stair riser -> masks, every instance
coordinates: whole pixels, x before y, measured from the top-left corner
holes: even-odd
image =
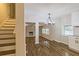
[[[4,22],[15,22],[14,20],[10,20],[10,21],[9,21],[8,20]]]
[[[9,24],[5,24],[3,25],[7,27],[10,26],[15,27],[15,25]]]
[[[13,31],[0,31],[0,34],[9,33],[13,33]]]
[[[0,35],[12,35],[14,33],[7,33],[3,32],[5,33],[0,33]]]
[[[10,23],[15,24],[15,22],[14,22],[3,22],[5,23],[12,24]]]
[[[0,44],[10,43],[14,43],[15,41],[15,39],[10,39],[8,40],[0,40]]]
[[[15,56],[15,54],[8,54],[6,55],[2,55],[5,56]]]
[[[12,24],[10,23],[15,24],[15,22],[14,22],[4,22],[4,24],[7,23],[8,24]]]
[[[5,20],[5,22],[10,21],[14,21],[15,23],[15,20]]]
[[[14,28],[1,28],[1,30],[14,30]]]
[[[14,35],[0,35],[0,39],[4,38],[15,37]]]
[[[9,23],[11,24],[7,23],[4,23],[4,25],[16,25],[11,23]]]
[[[2,26],[2,28],[15,28],[15,26]]]

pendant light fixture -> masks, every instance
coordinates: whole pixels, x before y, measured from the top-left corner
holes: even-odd
[[[52,20],[51,13],[48,13],[48,17],[47,22],[49,24],[55,24],[55,20],[53,18]]]

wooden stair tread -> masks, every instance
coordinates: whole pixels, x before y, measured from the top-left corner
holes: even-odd
[[[13,33],[7,33],[3,32],[5,33],[0,33],[0,35],[13,35]]]
[[[4,44],[0,44],[0,47],[8,46],[12,46],[16,44],[14,43],[6,43]]]
[[[13,32],[14,32],[15,26],[15,19],[9,19],[11,20],[8,19],[4,21],[0,29],[0,43],[1,41],[0,46],[0,55],[2,56],[3,55],[7,55],[7,56],[11,54],[14,54],[15,56],[15,36]]]
[[[8,24],[10,23],[4,23],[4,25],[15,25],[15,23],[13,24],[14,23]]]
[[[4,31],[9,30],[14,30],[14,28],[1,28],[1,30],[6,30]]]
[[[3,55],[4,56],[15,56],[15,53],[11,54]]]
[[[0,31],[14,31],[14,29],[0,29]]]
[[[2,26],[2,28],[15,28],[15,26]]]
[[[15,37],[9,37],[5,38],[0,38],[0,40],[6,40],[15,39]]]
[[[15,49],[13,50],[2,51],[0,52],[0,56],[10,54],[14,54],[15,53]]]

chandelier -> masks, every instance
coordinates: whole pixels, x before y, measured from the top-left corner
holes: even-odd
[[[48,24],[55,24],[55,22],[54,17],[52,20],[51,13],[48,13],[47,25]]]

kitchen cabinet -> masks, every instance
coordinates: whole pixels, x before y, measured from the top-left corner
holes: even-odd
[[[69,37],[69,48],[73,49],[77,51],[79,51],[79,26],[75,26],[74,25],[73,30],[74,35]]]
[[[69,40],[69,48],[74,50],[78,52],[79,52],[79,36],[71,36]]]

